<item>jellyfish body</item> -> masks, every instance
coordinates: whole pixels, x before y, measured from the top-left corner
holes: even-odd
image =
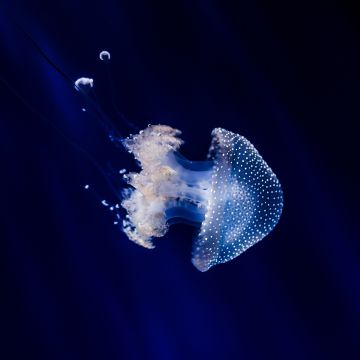
[[[283,204],[283,197],[280,183],[275,175],[252,144],[242,136],[220,128],[213,129],[212,142],[209,150],[208,161],[200,162],[191,162],[184,158],[178,151],[183,142],[179,137],[180,131],[164,125],[150,125],[147,129],[125,139],[123,143],[126,149],[134,155],[141,168],[140,173],[131,173],[127,175],[127,181],[131,186],[122,205],[128,214],[123,222],[123,229],[129,239],[146,248],[153,248],[152,238],[164,236],[171,223],[181,221],[193,224],[199,227],[199,232],[193,243],[192,262],[199,271],[206,271],[213,266],[233,259],[266,236],[276,225],[281,215]]]

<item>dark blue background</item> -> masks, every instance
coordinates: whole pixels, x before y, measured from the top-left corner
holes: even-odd
[[[51,1],[44,3],[35,0],[30,2],[2,3],[0,9],[0,55],[1,227],[1,325],[3,329],[0,349],[5,359],[360,359],[360,267],[358,169],[359,73],[359,23],[354,8],[345,3],[310,1],[239,1],[236,6],[229,1],[197,0],[169,1]],[[91,183],[103,197],[111,199],[111,193],[94,161],[108,170],[108,164],[136,169],[130,156],[111,146],[100,126],[89,112],[82,113],[83,101],[56,70],[50,66],[16,24],[26,30],[59,67],[74,79],[81,76],[94,77],[99,100],[117,124],[110,105],[110,86],[98,57],[99,50],[111,51],[114,89],[117,106],[140,127],[153,123],[164,123],[182,129],[185,142],[183,152],[188,158],[199,160],[205,158],[212,128],[219,126],[246,136],[256,147],[281,180],[285,197],[285,207],[278,226],[268,237],[235,260],[204,273],[198,272],[190,263],[192,228],[178,224],[150,251],[134,245],[112,223],[113,219],[94,197],[82,190],[85,183]]]

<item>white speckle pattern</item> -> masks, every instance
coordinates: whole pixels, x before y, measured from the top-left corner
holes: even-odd
[[[217,264],[224,263],[231,260],[265,237],[276,225],[281,215],[283,204],[283,195],[279,181],[275,175],[252,144],[242,136],[220,128],[216,128],[212,131],[213,139],[208,156],[214,160],[211,195],[209,199],[208,209],[198,236],[194,241],[192,263],[202,272]]]

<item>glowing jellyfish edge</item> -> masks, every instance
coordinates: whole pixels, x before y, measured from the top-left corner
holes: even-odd
[[[146,129],[123,140],[124,147],[137,159],[141,168],[140,173],[130,173],[125,177],[131,187],[125,190],[121,205],[128,212],[123,222],[123,230],[130,240],[146,248],[153,248],[152,238],[164,236],[173,222],[185,222],[200,226],[199,232],[193,243],[192,262],[198,270],[205,271],[217,264],[224,263],[233,259],[266,236],[276,225],[281,215],[283,204],[283,194],[278,179],[252,144],[244,137],[218,127],[212,131],[212,142],[209,150],[208,161],[193,162],[186,159],[177,151],[184,142],[179,138],[181,131],[165,125],[150,125]]]

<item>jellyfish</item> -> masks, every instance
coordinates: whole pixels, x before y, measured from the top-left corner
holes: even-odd
[[[252,144],[242,136],[221,128],[216,128],[211,132],[212,140],[207,160],[198,162],[190,161],[180,154],[179,149],[183,143],[180,137],[181,131],[166,125],[149,125],[146,129],[125,139],[122,144],[135,157],[141,168],[140,172],[127,174],[127,181],[130,186],[127,196],[121,203],[127,214],[122,223],[124,231],[128,238],[137,244],[149,249],[154,248],[153,239],[164,236],[172,223],[181,222],[191,223],[198,228],[198,233],[193,243],[192,262],[197,269],[203,272],[209,270],[212,266],[230,261],[264,238],[278,223],[283,208],[283,195],[279,180]]]
[[[166,125],[151,125],[138,132],[138,126],[129,120],[114,106],[118,118],[116,122],[109,118],[98,103],[94,87],[94,79],[87,77],[80,77],[75,81],[54,63],[30,36],[25,33],[41,56],[84,98],[86,107],[81,107],[86,116],[90,113],[100,122],[108,137],[116,146],[132,154],[140,167],[140,171],[127,173],[126,169],[118,169],[117,174],[125,181],[123,189],[116,188],[112,182],[108,181],[109,186],[117,196],[117,202],[113,203],[97,195],[102,205],[114,215],[113,225],[120,226],[129,239],[139,245],[149,249],[154,248],[153,239],[165,236],[172,224],[181,222],[192,225],[197,229],[192,248],[192,264],[203,273],[216,265],[230,261],[238,256],[268,235],[278,223],[283,207],[283,194],[279,180],[255,148],[245,137],[220,127],[214,129],[211,134],[212,139],[207,159],[203,161],[190,161],[180,154],[180,149],[182,144],[181,131]],[[110,61],[110,53],[102,51],[98,57],[106,67]],[[87,191],[94,192],[93,187],[87,183],[83,188]],[[102,168],[94,161],[95,166],[102,172]],[[77,146],[86,155],[90,157],[84,149]]]

